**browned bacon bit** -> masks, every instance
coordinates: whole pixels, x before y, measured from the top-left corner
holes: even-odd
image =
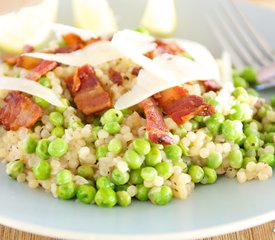
[[[137,76],[138,76],[139,73],[142,68],[143,67],[137,66],[136,66],[132,69],[131,73],[132,75]]]
[[[42,60],[39,64],[32,69],[30,71],[27,75],[26,78],[36,81],[42,77],[40,76],[42,76],[48,72],[54,69],[57,65],[57,63],[53,61]]]
[[[23,94],[18,92],[12,91],[14,92],[11,92],[6,96],[4,100],[5,104],[0,110],[0,122],[4,127],[7,130],[12,130],[14,131],[21,127],[31,128],[37,121],[42,115],[43,113],[42,109],[30,99],[30,98]]]
[[[189,95],[188,91],[182,87],[176,86],[177,87],[170,88],[158,93],[154,95],[154,97],[157,101],[159,105],[163,107],[163,106],[167,106],[171,104],[177,100]]]
[[[120,73],[121,72],[116,71],[111,68],[110,67],[108,74],[109,78],[114,84],[118,84],[119,85],[122,83],[123,79]]]
[[[34,49],[33,47],[29,45],[25,45],[23,48],[21,53],[17,54],[4,54],[2,57],[3,62],[4,62],[10,65],[14,65],[16,64],[19,57],[20,57],[22,53],[28,53],[33,51]]]
[[[206,116],[211,115],[215,113],[215,109],[210,105],[204,102],[204,101],[200,96],[190,95],[187,90],[183,88],[178,86],[178,87],[169,88],[159,93],[154,96],[159,105],[176,123],[180,125],[194,117],[198,115],[201,116]]]
[[[196,116],[207,116],[212,115],[216,112],[213,106],[206,103],[204,101],[200,96],[193,95],[189,95],[182,98],[167,106],[163,106],[164,111],[178,124],[180,125],[184,123],[192,118]]]
[[[17,67],[26,68],[24,69],[30,70],[36,67],[41,61],[40,59],[31,57],[30,56],[20,55],[17,59],[16,65]]]
[[[166,42],[158,39],[159,40],[155,40],[156,45],[157,45],[155,49],[147,53],[146,56],[152,59],[163,54],[168,53],[166,54],[177,55],[182,55],[185,51],[175,42],[174,41],[170,42]]]
[[[159,144],[171,144],[173,143],[173,139],[166,125],[165,124],[161,111],[158,109],[157,104],[154,99],[150,97],[139,103],[139,106],[143,109],[146,116],[146,128],[149,133],[149,137],[152,142]]]
[[[89,115],[109,108],[112,106],[111,102],[111,98],[108,92],[104,90],[95,74],[94,69],[88,65],[84,65],[76,70],[73,78],[67,79],[66,82],[67,86],[73,97],[78,109],[84,113],[84,114]]]
[[[201,81],[200,82],[201,86],[202,85],[206,92],[211,91],[217,92],[217,91],[221,90],[221,86],[214,80],[203,80]]]

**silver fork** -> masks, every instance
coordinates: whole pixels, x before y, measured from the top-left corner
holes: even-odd
[[[261,90],[275,86],[275,56],[272,52],[272,48],[267,44],[255,30],[241,11],[236,4],[235,0],[216,0],[208,3],[212,5],[207,7],[210,9],[207,13],[207,21],[214,35],[223,49],[227,51],[231,54],[233,63],[236,69],[241,69],[246,66],[252,66],[256,68],[258,72],[258,81],[260,84],[255,88]]]

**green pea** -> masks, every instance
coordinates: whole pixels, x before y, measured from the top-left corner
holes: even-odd
[[[95,142],[98,138],[98,133],[101,129],[102,131],[102,127],[98,126],[94,127],[92,129],[92,135],[91,133],[92,137],[91,137],[93,142]]]
[[[21,174],[24,170],[25,168],[25,165],[23,161],[21,160],[14,160],[16,161],[9,162],[6,167],[6,171],[9,176],[14,179],[16,179],[20,173]]]
[[[248,85],[245,79],[242,78],[238,76],[238,77],[233,78],[233,81],[234,87],[240,87],[247,88],[248,86]]]
[[[148,141],[145,139],[135,139],[133,142],[133,147],[136,152],[141,155],[146,155],[150,152],[151,148],[149,141]]]
[[[64,135],[65,131],[63,127],[59,126],[60,127],[55,127],[52,131],[51,133],[52,135],[60,138],[61,137]]]
[[[51,168],[50,164],[46,161],[44,160],[40,160],[33,168],[32,170],[34,175],[36,179],[41,180],[45,180],[49,178],[51,174]]]
[[[103,207],[112,207],[116,205],[117,201],[117,196],[114,190],[110,188],[100,188],[97,192],[95,196],[95,201],[98,206]]]
[[[216,111],[216,112],[220,112],[221,111],[221,107],[219,103],[219,102],[214,99],[211,99],[207,102],[214,107]]]
[[[61,98],[60,100],[63,104],[65,106],[57,106],[55,109],[56,111],[63,114],[65,111],[70,105],[70,104],[69,100],[65,98]]]
[[[246,136],[247,137],[251,136],[255,136],[259,137],[260,136],[260,132],[259,134],[258,130],[255,129],[250,127],[246,127],[248,128],[245,128],[244,133]]]
[[[243,135],[244,135],[242,130],[243,126],[241,121],[237,120],[231,121],[232,120],[227,120],[223,122],[222,127],[222,132],[225,137],[227,141],[239,141],[243,139]]]
[[[76,195],[78,200],[82,203],[86,204],[90,204],[94,202],[96,193],[96,189],[93,186],[85,184],[78,187],[77,190]]]
[[[61,199],[66,200],[74,198],[76,194],[76,186],[73,182],[69,182],[69,183],[61,185],[57,187],[57,196]]]
[[[214,152],[216,153],[212,153],[207,157],[206,161],[206,165],[210,168],[217,169],[222,163],[222,154],[218,152]]]
[[[173,162],[173,165],[176,166],[180,167],[183,173],[187,173],[188,171],[188,166],[181,158],[179,161]]]
[[[258,163],[257,162],[257,161],[255,157],[247,157],[243,158],[242,168],[246,168],[247,164],[250,162]]]
[[[152,167],[146,167],[142,169],[141,172],[141,177],[146,181],[150,181],[154,180],[154,179],[157,175],[158,173],[156,169]]]
[[[238,120],[243,121],[243,120],[245,116],[245,109],[243,105],[241,104],[236,104],[238,105],[234,105],[231,110],[229,117],[230,120]]]
[[[51,112],[49,116],[49,119],[51,123],[55,126],[63,126],[64,122],[64,119],[63,115],[59,112]]]
[[[164,186],[156,187],[151,188],[148,194],[148,196],[150,200],[153,204],[160,205],[165,205],[169,203],[172,199],[173,195],[172,193],[172,189],[170,187],[163,185]]]
[[[265,125],[264,130],[264,131],[268,133],[271,132],[275,132],[275,124],[271,123],[269,123]]]
[[[38,83],[45,87],[50,88],[52,87],[50,79],[44,76],[40,78],[38,82],[40,82]]]
[[[121,128],[120,124],[117,122],[108,122],[104,125],[103,129],[109,133],[114,135],[115,134],[120,132]]]
[[[218,134],[220,132],[222,124],[224,120],[224,116],[222,114],[218,113],[215,114],[208,118],[207,119],[205,123],[207,128],[208,128],[210,132],[214,134]]]
[[[122,112],[123,116],[128,116],[132,114],[133,112],[134,111],[128,108],[127,108],[125,109],[119,110]]]
[[[181,159],[182,154],[182,150],[178,145],[172,144],[174,145],[167,145],[164,147],[164,151],[168,159],[173,160],[171,161],[176,161],[180,159]]]
[[[166,180],[167,179],[168,179],[172,176],[173,172],[173,168],[172,164],[171,164],[168,162],[160,162],[162,163],[158,163],[155,167],[156,171],[157,169],[158,176],[159,176]]]
[[[232,97],[233,96],[236,98],[243,97],[241,98],[248,99],[248,95],[246,90],[242,87],[237,87],[237,89],[236,87],[232,93]]]
[[[242,167],[243,159],[243,155],[241,151],[239,150],[233,150],[235,151],[231,151],[228,156],[229,163],[230,167],[237,169],[241,168]]]
[[[69,183],[73,181],[73,177],[72,173],[68,170],[66,169],[62,169],[64,170],[59,171],[56,176],[55,179],[55,181],[57,185],[61,185]]]
[[[51,156],[54,157],[58,158],[61,157],[67,153],[68,149],[68,144],[65,140],[60,138],[57,138],[54,140],[49,144],[48,151]]]
[[[257,71],[252,67],[245,67],[242,71],[240,75],[243,78],[250,84],[253,85],[255,85],[257,81]]]
[[[121,206],[126,207],[124,206],[129,206],[131,203],[131,197],[127,191],[119,191],[115,194],[117,194],[117,203]]]
[[[258,137],[254,135],[251,135],[247,137],[244,142],[244,148],[247,150],[253,149],[257,150],[260,146],[260,142]]]
[[[259,162],[262,162],[267,164],[271,167],[275,167],[275,159],[273,154],[269,153],[263,153],[265,154],[261,154],[259,158]]]
[[[134,150],[130,149],[129,149],[124,153],[124,157],[123,157],[126,162],[127,162],[128,166],[131,170],[139,169],[141,166],[143,162],[143,158],[138,155]]]
[[[144,26],[140,26],[138,27],[137,27],[135,31],[136,31],[143,34],[148,35],[150,35],[150,33]]]
[[[42,108],[45,109],[50,105],[50,103],[43,99],[39,97],[35,96],[34,97],[34,102]]]
[[[270,103],[273,108],[275,108],[275,94],[273,95],[272,95],[270,99]]]
[[[161,152],[157,147],[152,147],[149,153],[146,155],[145,160],[146,165],[150,166],[154,166],[159,163],[160,163],[162,159]]]
[[[197,130],[199,127],[199,123],[198,122],[194,120],[190,120],[190,122],[192,125],[192,130]]]
[[[111,178],[112,176],[112,182],[113,180],[114,184],[118,185],[122,185],[126,184],[129,180],[130,176],[128,172],[123,172],[116,168],[112,171],[112,173]]]
[[[108,123],[113,122],[122,123],[123,119],[124,119],[123,114],[120,110],[114,109],[110,109],[108,110],[103,114],[101,122],[105,124]]]
[[[123,147],[122,142],[121,140],[117,138],[114,138],[109,142],[108,147],[108,151],[111,152],[116,153],[114,154],[119,154],[122,150]]]
[[[248,90],[247,88],[247,93],[250,95],[257,97],[259,97],[259,93],[254,89],[253,88],[249,88]]]
[[[106,145],[101,145],[103,146],[98,146],[96,149],[96,159],[98,160],[100,158],[106,157],[106,156],[108,152],[108,146]]]
[[[58,42],[58,47],[62,47],[67,45],[67,43],[63,38],[62,40]]]
[[[115,187],[114,183],[106,176],[103,176],[99,177],[96,181],[96,185],[97,189],[106,188],[110,188],[114,189]]]
[[[216,171],[212,168],[206,167],[203,168],[204,174],[204,176],[202,180],[201,181],[202,184],[210,184],[215,183],[217,179],[217,175]]]
[[[189,169],[188,173],[191,177],[193,182],[195,183],[199,183],[201,180],[202,182],[202,180],[204,176],[204,172],[202,168],[200,166],[196,165],[192,165]]]
[[[84,165],[80,166],[77,169],[77,174],[80,176],[84,177],[86,179],[92,179],[94,175],[94,171],[92,166]]]
[[[150,188],[145,187],[143,184],[140,184],[136,186],[137,190],[137,192],[135,196],[139,201],[147,201],[148,199],[148,195]]]
[[[181,138],[185,137],[187,133],[187,131],[184,127],[180,126],[174,130],[174,134],[179,136]]]
[[[48,149],[50,142],[50,141],[46,139],[43,139],[39,141],[36,147],[36,150],[35,151],[37,156],[42,159],[47,160],[50,156],[49,152],[48,154]]]
[[[271,133],[266,133],[265,136],[264,140],[266,144],[267,143],[273,143],[274,142],[275,134],[274,132],[269,132]]]
[[[143,178],[141,176],[141,169],[135,169],[137,170],[132,170],[130,173],[130,182],[133,184],[139,184],[143,183]]]
[[[24,140],[23,145],[24,151],[27,153],[34,153],[36,149],[38,142],[37,138],[31,135],[29,136]]]

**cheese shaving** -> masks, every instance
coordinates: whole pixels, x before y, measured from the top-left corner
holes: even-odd
[[[64,105],[57,96],[51,89],[44,87],[38,83],[34,81],[23,78],[17,78],[2,76],[0,76],[0,90],[7,90],[18,91],[30,94],[31,95],[39,97],[45,100],[51,104],[55,106],[64,107]]]

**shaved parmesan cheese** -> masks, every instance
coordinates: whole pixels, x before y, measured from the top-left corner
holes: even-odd
[[[73,33],[77,35],[83,40],[85,41],[90,39],[91,38],[95,38],[99,37],[95,34],[89,31],[82,29],[73,27],[68,25],[60,24],[51,24],[50,26],[53,31],[54,31],[57,38],[57,40],[61,41],[62,40],[62,36],[69,33]]]
[[[98,41],[82,49],[69,53],[50,54],[46,53],[40,53],[36,52],[32,53],[26,53],[22,55],[24,55],[42,59],[50,61],[55,61],[64,64],[78,67],[87,64],[94,66],[113,60],[123,57],[114,47],[110,45],[110,42],[106,41]]]
[[[217,63],[215,59],[207,48],[200,44],[196,42],[193,42],[188,40],[184,40],[176,39],[176,41],[182,49],[183,49],[194,58],[196,62],[202,66],[211,75],[213,75],[213,79],[217,81],[221,80],[220,79],[220,75],[219,70]]]
[[[142,70],[140,72],[137,78],[137,82],[135,86],[130,91],[119,98],[115,105],[115,108],[120,109],[127,108],[134,105],[155,94],[156,93],[172,87],[186,83],[190,81],[194,81],[200,79],[210,79],[208,72],[197,63],[186,58],[179,56],[175,56],[167,54],[155,58],[152,62],[157,71],[158,69],[160,72],[155,74],[155,72],[149,71],[147,69],[148,66]],[[165,76],[161,75],[165,73]]]
[[[122,54],[130,59],[134,62],[143,67],[143,69],[139,74],[137,78],[137,82],[133,89],[119,98],[115,105],[115,108],[122,109],[135,105],[148,97],[158,92],[174,86],[180,85],[190,81],[201,80],[219,79],[219,72],[217,64],[215,60],[209,52],[204,47],[199,44],[186,41],[184,44],[188,49],[195,61],[183,57],[165,54],[152,60],[140,54],[135,50],[139,48],[152,45],[152,38],[139,33],[133,33],[129,30],[124,30],[115,34],[111,42],[111,44],[117,48]]]
[[[54,92],[48,88],[44,87],[38,83],[34,81],[23,78],[14,78],[10,77],[0,76],[0,90],[10,90],[24,92],[29,94],[35,96],[39,97],[45,100],[51,104],[55,106],[64,107],[63,103],[62,103]]]

